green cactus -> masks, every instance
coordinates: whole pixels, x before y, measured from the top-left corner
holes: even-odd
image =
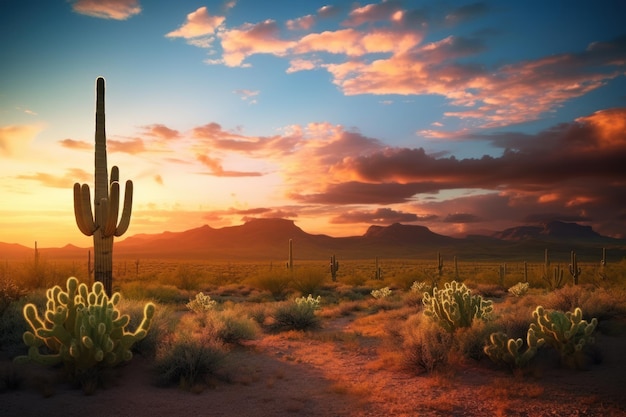
[[[526,350],[522,352],[524,344],[522,338],[514,339],[509,338],[506,334],[502,332],[492,333],[490,337],[490,343],[484,347],[485,354],[496,363],[508,365],[513,368],[524,368],[535,355],[538,348],[542,346],[546,341],[542,338],[538,337],[533,329],[529,329],[527,333],[526,344]]]
[[[449,332],[454,332],[457,328],[466,327],[470,327],[474,319],[487,320],[491,318],[491,314],[493,310],[492,301],[483,299],[480,295],[472,295],[470,290],[464,284],[453,281],[450,283],[445,283],[444,289],[440,290],[433,288],[433,294],[424,293],[422,301],[425,307],[424,314],[439,323],[443,328]]]
[[[441,277],[443,273],[443,268],[444,264],[443,259],[439,251],[437,254],[437,265],[438,273],[439,277]]]
[[[288,260],[286,265],[289,270],[293,272],[293,243],[292,239],[289,239],[288,246]]]
[[[569,269],[570,273],[572,276],[574,285],[578,285],[581,272],[581,268],[578,265],[577,261],[577,257],[575,251],[571,251],[571,262],[569,265]]]
[[[33,361],[45,365],[52,365],[63,363],[73,377],[95,368],[110,367],[131,359],[132,355],[131,348],[134,343],[144,338],[148,332],[156,307],[151,303],[145,304],[143,320],[134,332],[126,331],[130,319],[128,315],[122,315],[116,307],[122,296],[117,292],[111,297],[106,296],[102,282],[94,282],[91,292],[85,283],[78,284],[77,278],[71,277],[66,282],[66,292],[58,285],[47,290],[46,310],[41,318],[35,305],[31,303],[25,305],[23,311],[24,316],[30,328],[23,334],[23,340],[29,348],[28,355],[15,358],[17,362]],[[45,346],[47,352],[41,352],[40,348]]]
[[[95,145],[95,180],[94,209],[92,214],[90,191],[88,184],[74,183],[74,208],[76,223],[81,232],[88,236],[93,236],[94,248],[94,280],[103,283],[107,295],[112,296],[112,260],[113,238],[124,234],[129,226],[132,208],[133,184],[129,179],[126,183],[123,208],[120,220],[118,225],[119,202],[120,196],[119,171],[116,165],[112,167],[109,182],[107,168],[104,92],[105,83],[103,78],[97,78],[96,120]]]
[[[562,360],[566,360],[571,357],[582,351],[583,347],[594,342],[593,334],[598,322],[596,318],[593,318],[590,323],[582,319],[582,310],[577,307],[573,312],[568,312],[564,313],[558,310],[546,311],[542,306],[538,306],[532,314],[535,322],[530,324],[530,329],[534,331],[537,336],[544,339],[546,344],[552,346],[559,354]]]
[[[335,255],[332,255],[330,259],[330,270],[332,278],[332,281],[337,281],[337,273],[339,268],[339,264],[337,260],[336,259]]]

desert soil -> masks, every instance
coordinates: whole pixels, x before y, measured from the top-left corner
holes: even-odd
[[[616,416],[626,416],[626,335],[612,336],[598,335],[596,341],[601,347],[603,360],[586,371],[548,368],[541,374],[518,376],[486,364],[460,364],[453,374],[418,375],[398,367],[391,348],[383,342],[376,327],[360,323],[356,316],[327,319],[323,329],[305,335],[293,332],[263,336],[234,351],[229,364],[229,380],[217,379],[207,387],[189,392],[176,387],[162,388],[155,386],[149,360],[138,356],[117,371],[110,385],[90,395],[61,383],[50,383],[49,370],[33,369],[41,374],[19,389],[0,394],[0,416],[31,416],[52,415],[75,416],[253,416],[257,417],[290,415],[305,416]]]

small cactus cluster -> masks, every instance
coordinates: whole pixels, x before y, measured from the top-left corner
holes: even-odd
[[[490,337],[490,344],[484,347],[485,354],[496,363],[506,364],[511,367],[520,368],[525,367],[534,356],[539,348],[545,343],[545,339],[539,337],[533,329],[529,329],[527,333],[526,342],[526,348],[523,352],[524,341],[520,338],[516,339],[509,338],[505,333],[501,332],[492,333]]]
[[[449,283],[445,283],[444,289],[440,290],[433,288],[433,294],[424,293],[422,301],[425,307],[424,314],[439,323],[443,328],[449,332],[454,332],[457,328],[470,327],[474,319],[487,320],[491,318],[491,314],[493,310],[492,301],[486,300],[481,295],[472,295],[470,291],[465,284],[453,281]]]
[[[590,344],[594,342],[593,334],[598,322],[595,317],[589,322],[582,319],[582,310],[578,307],[574,309],[574,312],[564,312],[556,310],[550,311],[545,310],[542,306],[538,306],[533,313],[533,319],[536,321],[530,325],[530,329],[534,331],[538,336],[544,339],[546,344],[552,346],[558,352],[562,359],[566,359],[581,351],[586,344]]]
[[[143,321],[133,333],[126,330],[130,317],[122,314],[116,307],[122,296],[116,292],[110,299],[105,293],[103,283],[94,282],[91,292],[85,283],[79,284],[77,278],[71,277],[66,282],[66,292],[58,285],[47,290],[47,301],[45,314],[41,318],[36,307],[32,302],[24,306],[23,314],[31,330],[26,331],[23,336],[24,343],[29,346],[28,356],[18,356],[15,361],[22,362],[32,361],[46,365],[64,364],[70,373],[76,375],[96,367],[113,366],[132,358],[131,346],[136,342],[146,337],[155,311],[155,306],[151,303],[145,304]],[[40,352],[41,347],[47,348],[48,353]]]
[[[508,289],[508,292],[516,297],[521,297],[525,295],[528,291],[529,289],[529,283],[527,282],[518,282],[518,283]]]

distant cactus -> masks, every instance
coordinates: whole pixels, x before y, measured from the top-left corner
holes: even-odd
[[[534,331],[537,336],[544,339],[546,344],[555,348],[563,361],[574,355],[582,350],[584,346],[594,342],[593,334],[598,322],[596,318],[593,318],[590,323],[582,319],[582,310],[579,308],[575,308],[574,312],[568,312],[564,313],[558,310],[546,311],[542,306],[538,306],[532,314],[535,322],[530,324],[530,329]]]
[[[337,274],[339,267],[339,263],[336,259],[335,255],[332,255],[330,259],[330,269],[332,280],[333,281],[337,281]]]
[[[107,169],[106,137],[105,126],[105,103],[104,99],[105,83],[103,78],[97,78],[96,120],[95,145],[95,186],[93,215],[90,198],[90,190],[87,184],[74,183],[74,208],[76,223],[81,232],[88,236],[93,236],[94,248],[94,281],[103,283],[107,295],[112,296],[112,263],[113,237],[123,235],[129,227],[132,208],[133,184],[129,179],[126,183],[123,208],[119,224],[118,220],[120,192],[119,177],[119,171],[116,165],[112,167],[109,181]]]
[[[453,260],[455,273],[455,280],[459,281],[460,280],[458,264],[457,256],[454,256]]]
[[[71,277],[66,281],[66,291],[57,285],[47,290],[46,310],[41,318],[35,304],[25,304],[23,312],[30,329],[24,333],[23,340],[29,347],[28,355],[17,357],[16,362],[32,361],[46,365],[64,364],[70,375],[74,377],[94,368],[116,365],[132,358],[131,346],[146,336],[154,316],[155,306],[151,303],[147,303],[144,308],[144,316],[142,322],[133,333],[126,330],[130,319],[128,315],[122,315],[116,306],[122,298],[118,292],[109,298],[105,293],[101,282],[94,283],[91,292],[85,283],[78,284],[77,278]]]
[[[538,348],[542,346],[546,341],[542,338],[538,337],[533,329],[529,329],[527,333],[526,344],[526,350],[522,352],[524,343],[521,338],[515,339],[510,339],[505,333],[501,332],[492,333],[490,337],[490,343],[484,347],[485,354],[496,363],[507,365],[513,368],[524,368],[535,355]]]
[[[443,268],[444,264],[443,259],[439,251],[437,254],[437,262],[438,276],[441,277],[443,273]]]
[[[524,295],[528,292],[529,287],[529,283],[525,282],[518,282],[518,283],[508,289],[508,292],[517,297],[520,297]]]
[[[571,251],[571,262],[569,265],[569,270],[571,275],[573,279],[573,284],[578,286],[579,282],[579,278],[582,271],[577,262],[577,257],[575,251]]]
[[[288,258],[286,266],[290,271],[293,271],[293,243],[292,239],[289,239],[288,244]]]
[[[379,266],[379,259],[377,256],[375,259],[375,279],[377,280],[381,280],[383,279],[382,275],[382,271],[380,267]]]
[[[474,319],[487,320],[491,318],[491,314],[493,310],[492,301],[483,299],[481,295],[472,295],[470,290],[462,283],[453,281],[450,283],[445,283],[444,289],[440,290],[433,288],[433,294],[424,293],[422,301],[425,307],[424,314],[440,324],[447,332],[452,332],[458,328],[465,327],[470,327]]]

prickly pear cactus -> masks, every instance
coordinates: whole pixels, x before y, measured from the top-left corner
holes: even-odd
[[[422,300],[425,307],[424,314],[430,317],[437,322],[445,329],[450,332],[462,327],[470,327],[474,319],[489,320],[493,310],[492,301],[483,299],[481,295],[472,295],[470,290],[464,284],[453,281],[450,283],[446,283],[443,290],[433,289],[433,294],[425,293]]]
[[[490,344],[484,347],[484,351],[490,359],[496,363],[503,364],[516,368],[520,368],[525,367],[536,353],[538,348],[544,344],[545,340],[537,336],[534,330],[529,329],[527,333],[526,343],[527,345],[526,350],[522,352],[524,344],[522,338],[514,339],[510,338],[503,332],[492,333],[490,337]]]
[[[144,338],[148,332],[156,307],[151,303],[147,303],[144,308],[144,316],[142,322],[134,332],[127,331],[126,327],[130,319],[128,315],[122,315],[116,307],[122,296],[116,292],[111,298],[107,297],[102,282],[94,282],[91,292],[85,283],[79,284],[77,278],[71,277],[67,280],[65,292],[59,285],[47,290],[47,301],[45,315],[40,316],[34,303],[25,305],[23,312],[30,329],[24,333],[23,340],[29,347],[28,355],[15,358],[18,362],[31,361],[47,365],[63,363],[71,374],[75,375],[93,368],[113,366],[132,358],[131,348],[134,343]],[[45,346],[48,351],[39,350]]]
[[[582,311],[579,307],[572,312],[568,312],[564,313],[558,310],[550,311],[545,310],[542,306],[538,306],[533,313],[533,317],[536,322],[530,324],[530,329],[536,333],[538,337],[545,339],[545,343],[555,348],[560,355],[562,359],[566,359],[582,351],[583,347],[594,342],[593,334],[598,322],[596,318],[593,318],[590,323],[582,319]]]

